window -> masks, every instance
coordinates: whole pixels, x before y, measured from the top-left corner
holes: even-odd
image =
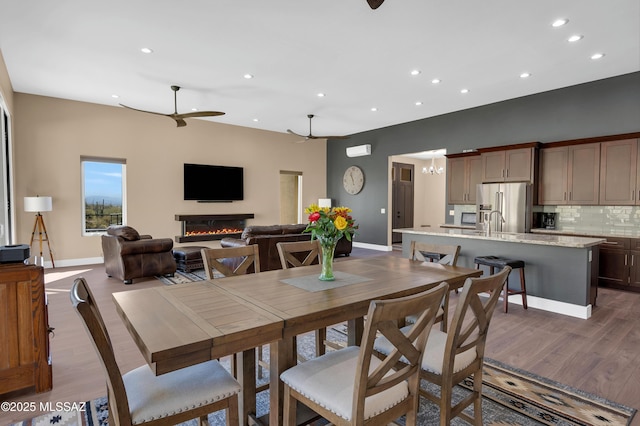
[[[108,225],[121,225],[126,223],[125,182],[126,161],[117,159],[91,158],[81,158],[83,213],[83,235],[94,235],[104,233]]]

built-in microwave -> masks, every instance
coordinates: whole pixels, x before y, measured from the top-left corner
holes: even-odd
[[[476,212],[462,212],[461,215],[461,226],[471,226],[475,227],[476,225]]]

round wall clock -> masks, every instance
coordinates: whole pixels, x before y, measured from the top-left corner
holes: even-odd
[[[358,193],[362,190],[364,183],[364,176],[363,172],[361,168],[357,166],[350,166],[345,172],[343,178],[343,185],[347,193],[354,195]]]

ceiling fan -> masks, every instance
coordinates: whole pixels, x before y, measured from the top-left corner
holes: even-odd
[[[311,129],[311,122],[314,116],[313,114],[308,114],[307,116],[309,119],[309,134],[307,135],[302,135],[293,131],[287,128],[287,132],[294,135],[304,138],[304,141],[300,141],[302,142],[313,139],[346,139],[350,137],[348,136],[321,136],[313,135]]]
[[[183,127],[187,125],[184,120],[185,118],[202,117],[218,116],[226,114],[224,112],[214,111],[198,111],[187,113],[178,114],[177,109],[177,93],[180,89],[179,86],[172,85],[171,88],[174,92],[174,113],[168,114],[142,110],[134,108],[121,104],[121,106],[132,110],[159,115],[170,117],[176,121],[178,127]]]
[[[380,6],[381,6],[384,1],[385,0],[367,0],[367,1],[369,5],[372,9],[376,9]]]

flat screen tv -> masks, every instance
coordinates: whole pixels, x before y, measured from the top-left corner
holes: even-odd
[[[234,167],[210,165],[192,164],[184,163],[184,199],[205,202],[226,202],[243,200],[243,167]]]

